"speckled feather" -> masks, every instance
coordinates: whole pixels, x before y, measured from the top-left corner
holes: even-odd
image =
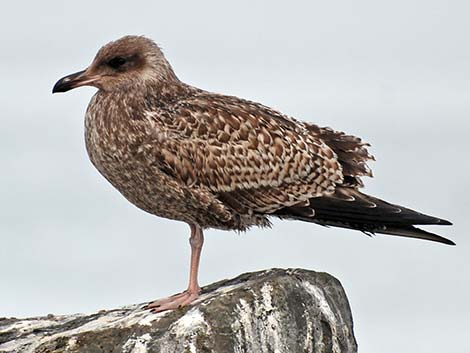
[[[387,209],[389,204],[363,194],[358,189],[363,186],[361,176],[373,176],[366,162],[373,158],[360,138],[309,123],[299,121],[261,104],[231,96],[212,93],[187,85],[179,80],[155,43],[143,37],[125,37],[102,48],[90,68],[90,72],[99,72],[109,58],[118,54],[136,58],[130,67],[114,77],[110,74],[94,85],[100,88],[90,103],[86,116],[86,144],[90,158],[99,171],[134,205],[152,214],[209,228],[244,230],[254,225],[269,226],[269,216],[305,220],[325,225],[343,226],[364,231],[386,233],[389,224],[380,220],[380,212]],[[448,224],[440,219],[415,213],[399,206],[391,205],[395,212],[396,226],[406,228],[424,221],[433,224]],[[375,221],[369,218],[370,209],[378,210]],[[341,214],[337,215],[330,210],[342,210],[345,222],[340,222]],[[409,211],[407,219],[398,215],[403,210]]]

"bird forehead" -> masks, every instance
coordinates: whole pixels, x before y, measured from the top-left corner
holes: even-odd
[[[144,56],[148,53],[158,50],[156,44],[148,38],[136,36],[127,36],[114,41],[109,43],[102,47],[97,54],[96,58],[100,61],[110,59],[117,56],[124,57],[140,56]]]

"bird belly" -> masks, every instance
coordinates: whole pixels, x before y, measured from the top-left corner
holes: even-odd
[[[103,151],[89,150],[90,159],[93,164],[104,177],[130,202],[139,208],[149,213],[166,218],[185,221],[194,221],[184,203],[184,193],[174,185],[169,184],[166,176],[157,168],[150,166],[145,166],[130,158],[120,158],[116,155],[112,155],[104,154]]]

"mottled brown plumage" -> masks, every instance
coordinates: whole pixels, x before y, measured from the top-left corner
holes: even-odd
[[[152,303],[149,307],[159,311],[187,304],[198,296],[197,268],[202,240],[202,228],[214,228],[232,230],[245,230],[252,226],[270,226],[269,217],[291,218],[322,224],[349,228],[371,233],[382,233],[420,238],[452,244],[448,239],[414,228],[414,224],[449,224],[449,222],[384,202],[360,192],[362,185],[361,177],[372,175],[367,163],[371,158],[366,145],[359,138],[291,118],[260,104],[235,97],[211,93],[185,84],[178,79],[157,45],[146,37],[128,36],[103,46],[88,69],[61,79],[54,88],[54,92],[61,92],[83,85],[92,85],[99,89],[91,101],[86,114],[85,127],[86,145],[91,161],[104,177],[132,203],[151,214],[188,223],[191,227],[193,256],[190,287],[178,297]]]

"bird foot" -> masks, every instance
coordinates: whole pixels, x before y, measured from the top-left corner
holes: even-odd
[[[157,313],[169,310],[179,309],[190,304],[199,297],[199,290],[195,291],[186,290],[184,292],[176,294],[172,296],[156,300],[150,303],[143,308],[149,310],[154,313]]]

